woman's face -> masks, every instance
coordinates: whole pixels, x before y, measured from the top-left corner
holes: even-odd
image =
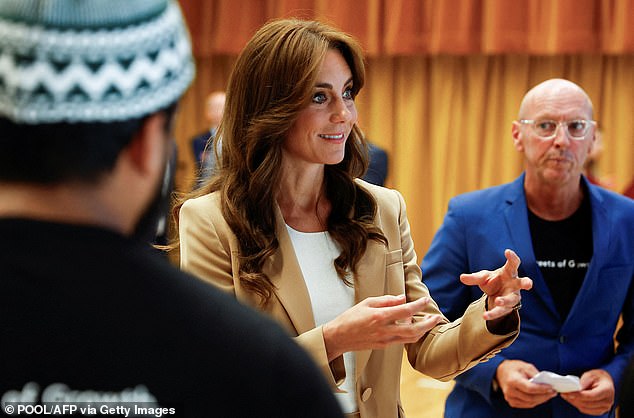
[[[339,51],[331,49],[327,53],[318,75],[314,89],[311,103],[299,113],[298,117],[287,134],[283,146],[283,157],[286,163],[297,164],[337,164],[343,160],[346,141],[357,119],[357,112],[353,98],[353,80],[351,70]]]

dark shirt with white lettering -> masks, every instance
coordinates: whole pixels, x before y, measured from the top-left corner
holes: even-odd
[[[341,418],[342,414],[329,386],[306,352],[299,347],[278,324],[207,284],[178,270],[142,243],[101,228],[21,219],[0,219],[0,375],[0,396],[3,402],[22,402],[15,409],[33,402],[62,401],[57,406],[78,406],[95,413],[77,415],[106,416],[132,416],[125,414],[116,414],[101,407],[155,408],[148,416],[204,417]],[[156,413],[158,405],[166,408]]]
[[[589,199],[585,196],[580,206],[570,217],[559,221],[550,221],[540,218],[529,210],[529,222],[534,253],[539,267],[554,300],[556,308],[563,322],[567,316],[581,287],[593,254],[591,208]]]

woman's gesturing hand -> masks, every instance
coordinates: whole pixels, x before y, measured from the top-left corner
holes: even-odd
[[[422,320],[418,318],[414,321],[414,315],[419,314],[430,301],[430,298],[423,298],[407,303],[405,295],[385,295],[377,297],[370,297],[347,310],[330,322],[324,324],[323,329],[324,338],[329,362],[346,352],[370,349],[381,349],[393,344],[401,344],[415,342],[442,320],[440,315],[427,315]]]
[[[461,282],[468,285],[478,285],[482,291],[488,295],[488,309],[484,314],[485,320],[491,320],[499,318],[508,314],[521,306],[520,290],[528,290],[532,288],[532,280],[527,277],[518,277],[518,268],[521,262],[517,254],[508,248],[504,254],[507,260],[503,266],[493,271],[483,270],[475,273],[467,274],[462,274],[460,277]]]

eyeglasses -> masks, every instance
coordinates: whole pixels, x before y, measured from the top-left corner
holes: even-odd
[[[563,125],[568,136],[569,137],[574,140],[584,140],[591,126],[597,125],[595,120],[586,120],[582,119],[558,122],[553,120],[533,120],[523,119],[518,121],[519,123],[529,125],[538,137],[544,140],[549,140],[556,137],[559,126]]]

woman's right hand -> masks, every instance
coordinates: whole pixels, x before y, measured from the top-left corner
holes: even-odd
[[[403,344],[416,342],[426,333],[441,321],[442,317],[438,315],[425,315],[423,319],[418,318],[414,322],[414,315],[419,314],[431,300],[426,297],[407,303],[405,295],[383,295],[385,296],[371,297],[366,299],[347,310],[331,321],[323,325],[323,333],[329,362],[346,352],[370,349],[382,349],[393,344]]]

